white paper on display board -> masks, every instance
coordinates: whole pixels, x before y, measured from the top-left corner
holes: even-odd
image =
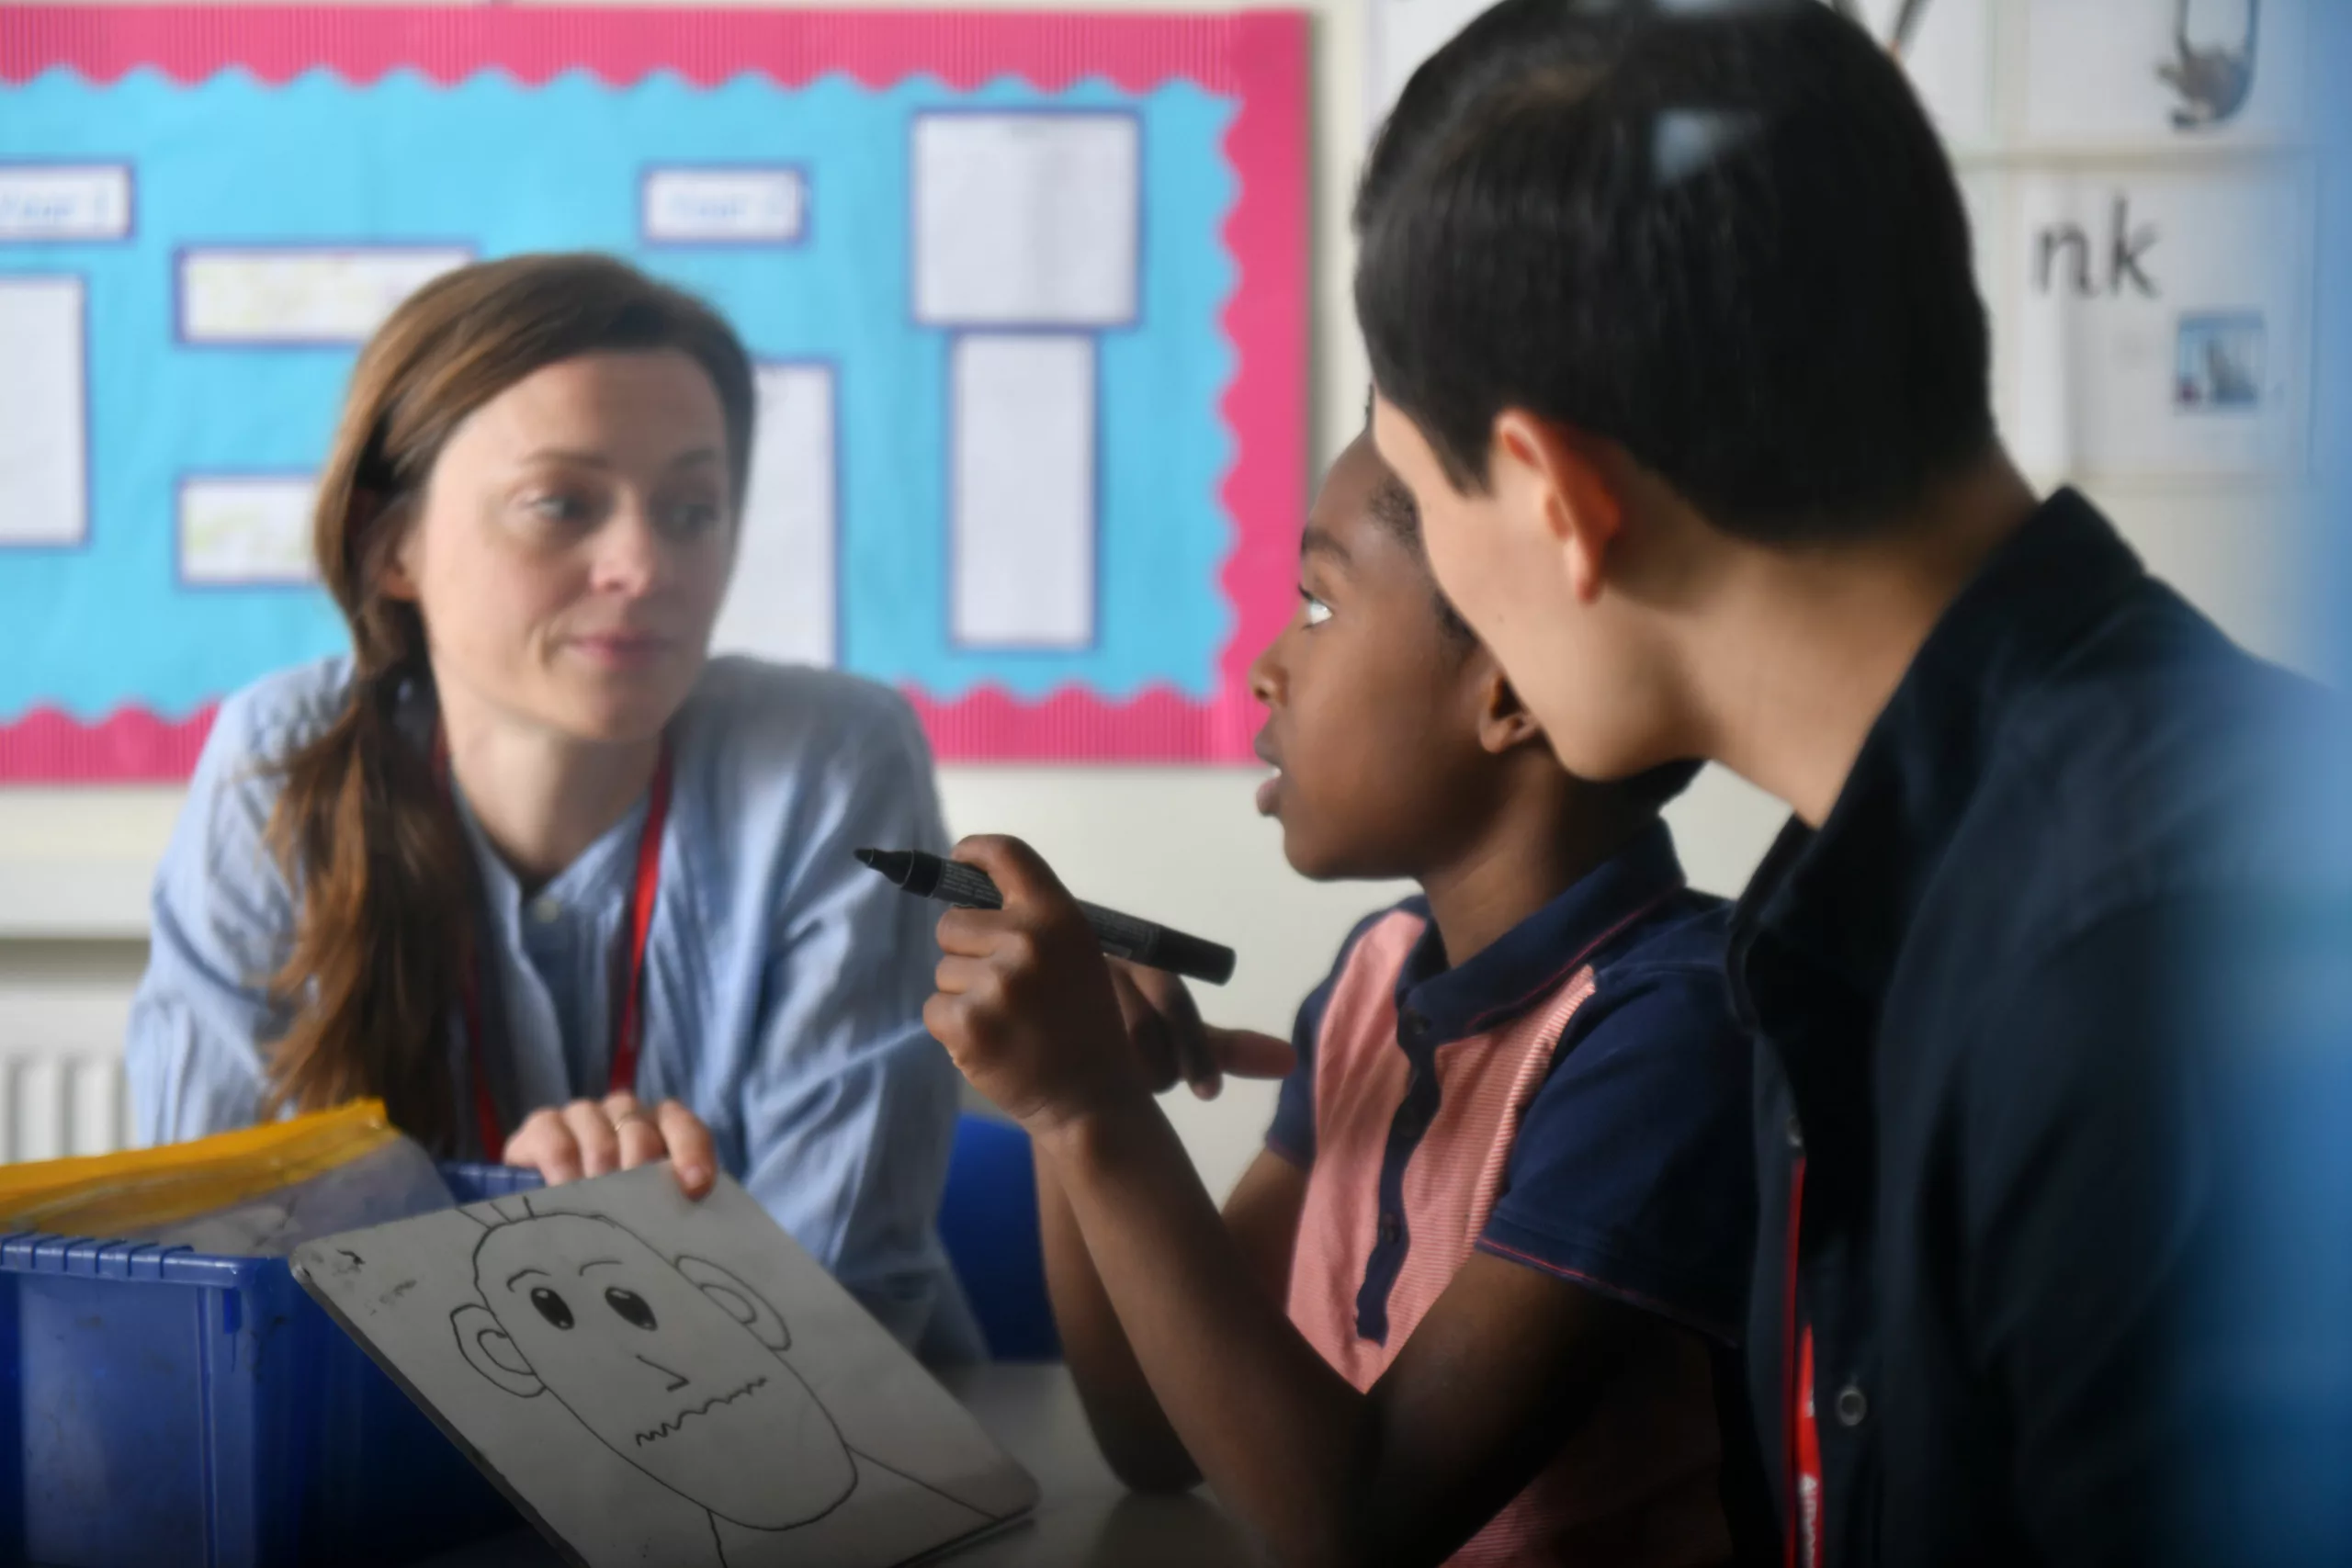
[[[308,476],[192,476],[180,485],[177,526],[179,570],[182,581],[204,586],[303,584],[316,578],[311,546],[314,482]]]
[[[1073,334],[977,334],[957,339],[953,351],[952,632],[957,644],[973,647],[1067,648],[1086,646],[1094,638],[1096,541],[1095,439],[1095,345],[1090,337]]]
[[[363,344],[406,297],[435,277],[469,263],[470,253],[456,247],[193,248],[179,257],[180,333],[190,344]]]
[[[1136,116],[1120,113],[957,113],[923,114],[912,130],[914,313],[922,324],[948,327],[1115,327],[1134,321],[1138,306],[1141,130]]]
[[[2059,146],[2069,144],[2181,146],[2275,140],[2298,134],[2308,100],[2307,13],[2302,0],[2027,0],[2023,12],[2024,45],[2021,139],[2028,144]]]
[[[130,167],[119,164],[0,165],[0,243],[78,241],[102,243],[128,238],[132,225],[132,182]]]
[[[2284,163],[2202,172],[2145,170],[2129,166],[2049,170],[2018,175],[2005,282],[2014,304],[2009,355],[2017,404],[2010,446],[2030,472],[2046,475],[2292,475],[2306,457],[2310,188],[2301,166]]]
[[[13,546],[51,547],[76,545],[86,537],[88,515],[86,337],[86,288],[75,276],[0,276],[0,551]]]
[[[713,651],[743,653],[789,662],[831,666],[837,660],[838,536],[834,385],[831,368],[820,364],[769,364],[757,367],[758,417],[732,581],[713,633]]]
[[[789,167],[756,168],[656,167],[647,173],[642,186],[640,227],[650,243],[788,244],[801,238],[808,194],[802,174]]]

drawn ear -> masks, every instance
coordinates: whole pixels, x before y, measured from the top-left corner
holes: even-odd
[[[779,1314],[759,1294],[723,1267],[699,1258],[683,1256],[674,1264],[680,1273],[712,1299],[772,1350],[781,1352],[790,1348],[790,1336]]]
[[[484,1305],[469,1302],[452,1312],[452,1323],[461,1352],[478,1372],[511,1393],[526,1398],[541,1393],[545,1385],[492,1312]]]

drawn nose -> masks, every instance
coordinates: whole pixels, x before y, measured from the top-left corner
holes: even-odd
[[[690,1380],[665,1368],[639,1353],[635,1358],[651,1369],[673,1380],[663,1392],[673,1392],[687,1385]]]

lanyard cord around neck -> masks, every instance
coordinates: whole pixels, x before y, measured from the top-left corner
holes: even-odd
[[[619,937],[626,944],[626,979],[612,1043],[608,1093],[634,1089],[643,1026],[643,977],[652,917],[659,892],[661,849],[671,795],[673,766],[667,738],[663,738],[638,844],[628,923]],[[503,1156],[505,1134],[489,1084],[486,1057],[488,1041],[481,1001],[480,942],[462,965],[461,1002],[477,1128],[483,1157],[495,1161]],[[436,728],[433,750],[435,774],[454,815],[455,801],[446,735]]]

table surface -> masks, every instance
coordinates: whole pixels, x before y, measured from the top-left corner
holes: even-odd
[[[936,1560],[944,1568],[1196,1568],[1202,1564],[1258,1565],[1267,1561],[1244,1531],[1202,1492],[1171,1496],[1132,1494],[1118,1482],[1100,1457],[1067,1368],[1059,1364],[997,1363],[940,1371],[941,1380],[1039,1483],[1042,1500],[1026,1522]],[[535,1533],[525,1532],[477,1543],[431,1558],[414,1568],[561,1568],[562,1558]]]

